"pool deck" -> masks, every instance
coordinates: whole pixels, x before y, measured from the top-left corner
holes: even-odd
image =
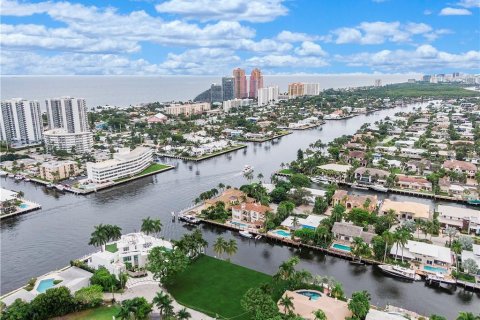
[[[41,209],[41,205],[37,203],[27,200],[23,199],[19,199],[21,200],[23,204],[27,204],[28,206],[27,208],[23,208],[17,207],[17,211],[14,212],[9,214],[4,215],[0,215],[0,220],[2,220],[6,218],[9,218],[23,214]]]

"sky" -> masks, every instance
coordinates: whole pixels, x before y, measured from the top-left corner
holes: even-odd
[[[188,0],[128,0],[106,1],[83,0],[47,1],[0,0],[1,25],[0,34],[0,68],[3,75],[228,75],[235,66],[251,70],[257,66],[266,74],[422,73],[426,74],[455,72],[480,73],[480,0]]]

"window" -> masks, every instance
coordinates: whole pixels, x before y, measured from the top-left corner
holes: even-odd
[[[131,256],[125,256],[127,257],[123,257],[123,261],[126,262],[127,261],[131,261]]]

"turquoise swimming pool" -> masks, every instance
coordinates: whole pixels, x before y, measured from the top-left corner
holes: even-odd
[[[273,231],[273,233],[282,237],[289,237],[291,236],[290,232],[283,230],[277,230]]]
[[[56,280],[52,278],[50,279],[44,279],[40,281],[37,287],[37,291],[40,293],[43,293],[48,289],[52,288],[54,285],[54,280]]]
[[[240,228],[244,228],[248,227],[246,224],[238,222],[233,222],[232,220],[231,224],[236,226]]]
[[[439,267],[435,267],[428,265],[424,265],[423,268],[426,271],[431,272],[444,274],[448,273],[448,270],[445,268]]]
[[[295,291],[299,294],[303,295],[307,297],[309,297],[310,300],[318,300],[321,296],[321,294],[315,291],[312,291],[307,290],[303,291]]]
[[[337,243],[335,243],[331,246],[335,249],[348,252],[351,252],[351,247],[349,247],[349,246]]]
[[[18,206],[22,209],[27,209],[29,207],[28,204],[23,203]]]

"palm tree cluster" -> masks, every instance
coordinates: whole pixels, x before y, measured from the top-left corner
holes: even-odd
[[[97,247],[101,247],[103,252],[103,248],[108,242],[118,240],[121,236],[121,228],[115,225],[111,225],[107,224],[105,225],[101,224],[94,227],[95,229],[91,234],[89,244]]]
[[[213,249],[216,254],[221,258],[224,253],[229,257],[228,259],[232,256],[237,252],[238,248],[236,241],[234,239],[226,240],[222,237],[218,237],[213,246]]]
[[[163,226],[160,220],[161,219],[152,219],[148,217],[142,220],[141,231],[142,232],[148,235],[154,234],[156,237],[161,231]]]
[[[183,251],[188,257],[193,258],[197,257],[199,254],[203,253],[205,249],[208,245],[208,242],[204,239],[202,234],[200,230],[196,229],[193,233],[183,235],[180,240],[174,242],[174,247],[179,250]]]

